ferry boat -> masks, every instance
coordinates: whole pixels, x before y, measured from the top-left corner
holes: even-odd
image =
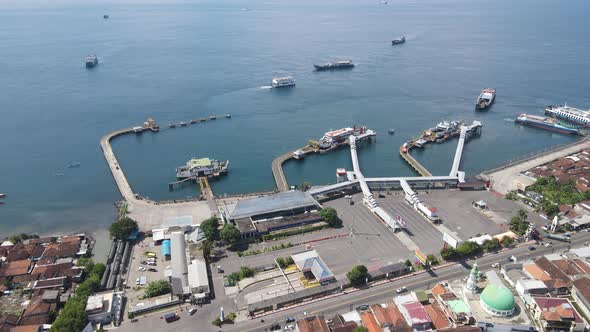
[[[218,160],[206,158],[193,158],[187,162],[185,166],[183,166],[176,168],[176,175],[178,179],[184,179],[192,177],[216,177],[221,175],[226,174],[229,166],[229,161],[222,162]]]
[[[350,127],[340,129],[336,130],[327,132],[324,135],[319,141],[319,145],[320,149],[328,149],[332,147],[345,141],[349,136],[354,134],[355,129]]]
[[[406,39],[405,40],[405,36],[401,36],[400,38],[392,40],[392,45],[396,45],[405,43]]]
[[[98,65],[98,59],[96,55],[87,55],[84,60],[86,67],[89,68],[96,67],[94,66]]]
[[[354,66],[353,62],[350,60],[340,60],[342,61],[328,62],[327,63],[320,65],[314,65],[315,70],[318,71],[332,70],[339,69],[346,69],[353,68]]]
[[[577,125],[582,126],[586,128],[590,128],[590,111],[586,111],[564,105],[566,106],[549,106],[545,108],[545,114],[555,118],[558,118]]]
[[[226,114],[225,117],[229,119],[230,117],[231,119],[231,114]]]
[[[7,195],[3,193],[0,193],[0,199],[2,199],[6,197],[7,197]]]
[[[217,117],[214,115],[212,115],[208,118],[211,120],[216,120]]]
[[[272,83],[271,84],[273,88],[286,87],[291,86],[295,86],[295,80],[294,78],[290,76],[285,76],[287,77],[276,77],[272,79]]]
[[[557,119],[553,118],[534,115],[530,115],[525,113],[522,113],[516,117],[515,122],[518,123],[529,126],[570,135],[579,135],[580,133],[578,129],[567,127],[562,125],[558,123]]]
[[[178,124],[182,127],[187,126],[187,123],[183,121],[182,121]]]
[[[496,90],[491,88],[485,88],[487,89],[483,89],[478,98],[476,104],[476,109],[481,110],[483,110],[489,108],[495,100]]]
[[[107,14],[103,15],[104,20],[105,19],[108,19],[110,17],[108,16],[110,15]]]

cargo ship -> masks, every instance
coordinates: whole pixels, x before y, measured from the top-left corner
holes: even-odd
[[[286,87],[291,86],[295,86],[295,80],[293,77],[287,76],[285,77],[277,77],[273,78],[271,84],[273,88]]]
[[[564,126],[558,123],[557,119],[546,117],[526,114],[524,113],[517,116],[515,120],[516,123],[547,130],[571,135],[578,135],[581,133],[577,129]]]
[[[396,45],[405,43],[406,39],[405,36],[401,36],[400,38],[392,40],[392,45]]]
[[[91,68],[96,66],[97,64],[98,66],[98,59],[96,55],[89,55],[85,57],[84,61],[87,68]]]
[[[341,60],[343,61],[328,62],[324,64],[320,65],[314,65],[315,70],[318,71],[332,70],[341,69],[349,69],[354,67],[354,63],[350,60]]]
[[[485,88],[487,89],[483,89],[478,98],[476,104],[476,109],[481,110],[487,109],[491,106],[495,99],[496,94],[496,90],[491,88]]]
[[[229,161],[222,162],[218,160],[206,158],[193,158],[187,162],[185,166],[183,166],[176,168],[176,175],[178,179],[194,178],[199,177],[217,177],[221,175],[226,174],[229,166]]]
[[[555,118],[561,119],[570,123],[585,127],[586,128],[590,128],[590,111],[585,111],[565,105],[566,106],[549,106],[545,108],[545,114]]]

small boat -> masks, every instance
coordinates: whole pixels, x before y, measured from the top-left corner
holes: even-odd
[[[225,117],[227,118],[231,118],[232,117],[231,114],[226,114]]]
[[[395,134],[395,129],[390,129],[389,128],[388,133],[391,135]]]
[[[7,197],[7,195],[3,193],[0,193],[0,199],[2,199],[6,197]]]
[[[70,168],[80,167],[81,165],[81,163],[79,162],[71,162],[65,167]]]
[[[248,8],[243,8],[240,10],[245,11],[249,11],[252,9]]]
[[[98,59],[96,55],[87,55],[84,59],[85,64],[87,68],[92,68],[98,65]]]
[[[396,45],[405,43],[406,39],[405,36],[403,36],[397,39],[392,40],[392,45]]]
[[[388,1],[380,1],[380,4],[383,5],[387,5],[388,3]]]
[[[187,126],[187,123],[183,121],[178,124],[181,126]]]
[[[201,117],[203,118],[200,118],[201,123],[202,122],[207,121],[207,118],[205,117]]]
[[[106,14],[104,15],[103,16],[104,19],[108,19],[109,17],[110,16]]]
[[[285,77],[276,77],[272,79],[271,86],[274,88],[284,87],[295,86],[295,80],[293,77],[287,76]]]
[[[192,120],[190,120],[190,124],[194,124],[198,121],[194,119]]]
[[[172,123],[170,124],[169,125],[170,128],[175,128],[176,126],[176,124]]]
[[[65,174],[63,173],[55,173],[54,176],[59,177],[65,176]]]
[[[211,120],[216,120],[217,117],[214,115],[212,115],[208,118]]]
[[[491,88],[487,88],[482,90],[477,100],[476,105],[476,109],[479,110],[483,110],[489,108],[495,100],[496,90]]]

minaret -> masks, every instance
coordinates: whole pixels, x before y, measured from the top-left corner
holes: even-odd
[[[479,280],[479,274],[480,272],[477,266],[477,263],[474,263],[473,267],[468,278],[466,286],[466,290],[474,294],[477,293],[478,289],[477,284]]]

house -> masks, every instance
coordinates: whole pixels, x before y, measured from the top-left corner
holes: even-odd
[[[98,293],[88,297],[86,308],[86,313],[88,317],[88,321],[94,324],[109,324],[114,320],[118,320],[120,316],[122,308],[122,296],[120,292],[108,292]]]
[[[404,316],[408,324],[415,330],[419,330],[419,331],[432,329],[432,322],[428,314],[421,303],[415,301],[402,304],[400,310]]]
[[[325,321],[323,316],[311,316],[297,321],[295,332],[331,332],[327,325],[326,321]]]
[[[22,260],[12,261],[11,262],[5,263],[0,266],[0,277],[12,277],[17,276],[24,275],[28,274],[31,270],[32,262],[27,259]]]
[[[33,297],[30,301],[26,308],[23,310],[19,324],[25,325],[47,324],[50,322],[52,313],[56,308],[56,304],[49,303],[42,301],[41,297]]]
[[[433,327],[437,330],[447,328],[451,326],[451,325],[446,316],[439,306],[435,304],[429,304],[424,306],[424,308],[430,318],[432,322]]]
[[[9,314],[4,315],[0,316],[0,332],[9,332],[11,328],[17,326],[19,317],[15,315]]]
[[[377,321],[372,313],[367,311],[368,312],[363,312],[361,315],[361,319],[364,327],[367,328],[368,332],[382,332],[382,330]]]
[[[567,299],[563,298],[533,297],[530,307],[531,314],[545,332],[583,332],[585,327],[581,318],[575,309]]]
[[[543,281],[532,279],[522,279],[517,281],[515,289],[522,298],[526,295],[533,294],[540,295],[549,293],[549,289]]]
[[[578,279],[574,281],[573,286],[571,292],[572,297],[575,299],[580,309],[584,312],[587,317],[590,316],[590,279],[587,277],[583,277],[585,278]]]

